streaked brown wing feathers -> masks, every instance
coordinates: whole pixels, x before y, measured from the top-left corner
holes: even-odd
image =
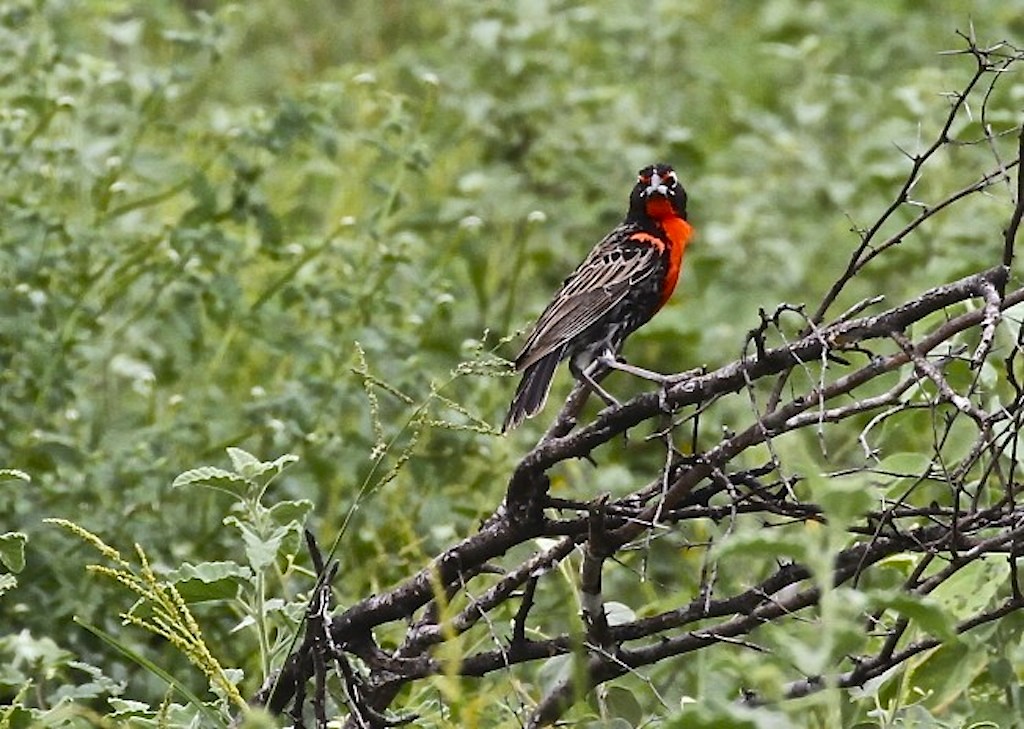
[[[565,282],[550,304],[541,315],[516,361],[517,369],[523,369],[560,347],[593,324],[619,302],[635,284],[656,269],[655,262],[660,252],[652,246],[624,246],[608,237],[587,258]]]

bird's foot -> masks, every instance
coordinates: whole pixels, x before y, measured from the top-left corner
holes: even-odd
[[[594,360],[599,364],[610,369],[614,369],[628,373],[638,377],[663,384],[669,378],[666,375],[629,364],[622,358],[613,354],[609,351],[605,351]]]
[[[622,371],[647,380],[655,382],[661,385],[659,392],[659,409],[666,413],[672,413],[673,409],[668,400],[668,392],[669,388],[681,382],[706,372],[705,368],[697,368],[678,373],[667,375],[626,363],[622,358],[614,355],[607,351],[597,357],[595,361],[607,368]]]

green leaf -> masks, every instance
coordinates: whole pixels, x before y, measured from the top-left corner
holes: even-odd
[[[810,478],[812,497],[823,509],[830,524],[841,528],[857,519],[878,504],[878,496],[873,488],[854,480]]]
[[[614,626],[636,621],[636,614],[629,606],[619,602],[609,601],[604,604],[606,618],[609,625]]]
[[[877,563],[878,566],[894,570],[907,577],[918,563],[920,558],[915,554],[897,553],[884,558]]]
[[[931,466],[931,455],[925,452],[901,452],[888,455],[880,462],[876,468],[880,475],[885,488],[885,496],[897,496],[902,494],[910,485],[929,473]]]
[[[611,715],[626,721],[626,727],[635,727],[640,725],[644,714],[643,710],[633,691],[619,686],[610,686],[605,690],[604,699],[604,704]]]
[[[540,668],[538,676],[538,684],[544,691],[549,691],[573,675],[575,657],[571,654],[563,654],[545,660]]]
[[[958,621],[972,617],[995,601],[999,592],[1007,583],[1009,568],[1005,559],[998,557],[991,557],[977,560],[959,570],[930,593],[930,599],[942,606]]]
[[[282,526],[298,525],[300,526],[304,525],[307,517],[312,511],[314,507],[313,501],[303,499],[301,500],[284,501],[274,504],[268,511],[269,515],[275,524]]]
[[[632,729],[639,725],[618,717],[615,718],[601,719],[594,721],[586,721],[576,724],[583,729]]]
[[[181,567],[168,573],[168,579],[179,582],[191,579],[196,579],[208,583],[218,581],[228,577],[239,577],[246,578],[251,577],[251,572],[245,567],[229,561],[221,562],[205,562],[197,564],[183,563]]]
[[[31,482],[31,477],[25,472],[15,469],[0,469],[0,484],[13,481]]]
[[[17,587],[18,583],[17,579],[13,574],[4,573],[0,575],[0,597]]]
[[[285,454],[272,461],[265,465],[269,466],[262,471],[261,474],[269,470],[273,470],[277,473],[281,473],[289,466],[299,461],[299,456],[292,454]]]
[[[779,531],[769,530],[758,530],[735,533],[719,544],[716,553],[717,559],[753,559],[758,562],[782,558],[800,562],[806,561],[809,546],[806,541]]]
[[[172,488],[178,488],[195,485],[207,487],[239,497],[246,497],[253,488],[253,484],[235,473],[211,466],[206,466],[187,471],[176,477],[172,483]]]
[[[912,687],[914,694],[921,692],[930,696],[931,705],[948,705],[967,692],[972,683],[985,671],[988,663],[988,657],[983,651],[973,650],[963,642],[946,643],[925,654],[921,659],[914,661],[904,685]],[[916,700],[915,696],[900,697],[903,701]],[[896,681],[891,690],[896,691],[900,682]]]
[[[126,687],[124,683],[115,680],[105,675],[101,668],[79,661],[68,661],[68,668],[84,673],[90,678],[85,681],[77,681],[72,685],[62,686],[59,692],[61,699],[79,701],[95,699],[103,696],[123,693]]]
[[[139,718],[152,716],[154,713],[149,704],[140,701],[128,700],[116,697],[108,697],[107,702],[114,710],[109,716],[111,718],[125,720],[132,718]]]
[[[1017,681],[1016,672],[1013,663],[1004,656],[1000,656],[988,664],[988,672],[995,684],[1004,689],[1011,689],[1016,687]]]
[[[4,726],[13,729],[30,729],[34,727],[38,727],[42,725],[42,712],[38,710],[32,710],[19,705],[15,705],[8,708],[3,708],[2,718],[4,722]]]
[[[271,714],[264,708],[254,706],[249,708],[241,718],[241,722],[237,725],[237,729],[278,729],[280,726],[280,721],[278,717]]]
[[[706,701],[690,705],[664,723],[664,729],[790,729],[793,725],[792,721],[785,715],[766,708],[751,709],[743,706],[716,701]]]
[[[925,631],[943,642],[956,639],[955,621],[952,615],[941,605],[935,600],[927,596],[921,596],[898,592],[889,595],[881,604],[892,609],[916,623]]]
[[[252,474],[265,465],[251,454],[242,449],[234,447],[228,447],[226,450],[231,460],[236,473],[246,478],[252,478]]]
[[[8,532],[0,535],[0,562],[10,571],[16,574],[21,572],[24,568],[25,564],[25,546],[28,537],[25,533],[19,532]]]
[[[273,564],[276,560],[284,539],[288,534],[290,530],[280,527],[275,529],[269,534],[264,536],[258,533],[248,524],[230,516],[224,519],[224,523],[236,527],[241,533],[248,561],[252,568],[256,573]]]
[[[260,461],[246,451],[236,448],[227,448],[228,452],[231,458],[236,471],[246,479],[253,480],[269,472],[274,472],[275,475],[279,474],[290,465],[298,461],[299,457],[292,454],[283,455],[273,461],[265,462]]]
[[[926,473],[930,467],[932,456],[926,452],[909,451],[892,453],[884,457],[877,466],[876,470],[894,478],[916,478]]]
[[[184,600],[189,603],[213,600],[233,599],[238,593],[238,588],[252,579],[252,571],[247,567],[226,560],[225,562],[206,562],[193,565],[186,562],[179,568],[168,573],[168,579],[174,581],[179,592]]]

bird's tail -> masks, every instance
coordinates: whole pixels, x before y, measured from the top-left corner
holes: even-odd
[[[502,432],[507,432],[516,427],[526,418],[533,417],[544,405],[547,399],[554,373],[561,359],[562,351],[556,350],[526,368],[516,391],[503,425]]]

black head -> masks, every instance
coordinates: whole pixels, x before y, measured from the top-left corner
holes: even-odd
[[[638,173],[637,182],[631,194],[629,217],[634,218],[643,216],[658,219],[674,214],[686,220],[687,195],[671,165],[660,163],[644,167]],[[664,201],[668,201],[669,207],[665,206]]]

